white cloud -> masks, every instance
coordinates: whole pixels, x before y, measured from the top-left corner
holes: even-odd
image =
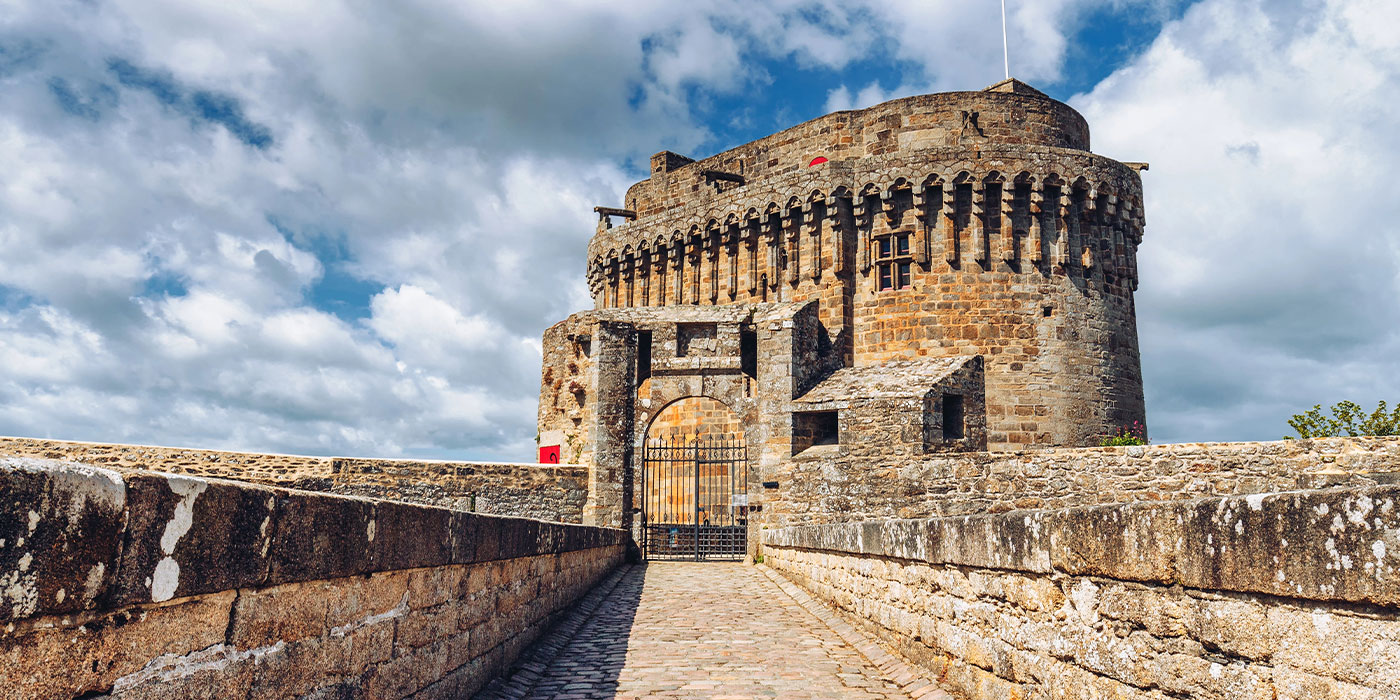
[[[1394,125],[1400,112],[1392,96],[1400,84],[1400,39],[1372,29],[1400,19],[1395,4],[1332,1],[1301,8],[1281,3],[1205,0],[1169,26],[1147,52],[1075,102],[1092,124],[1096,151],[1121,159],[1151,161],[1152,169],[1144,175],[1148,229],[1139,260],[1142,272],[1138,309],[1153,437],[1170,440],[1276,438],[1288,431],[1286,417],[1320,402],[1391,400],[1400,394],[1400,310],[1393,301],[1400,296],[1400,209],[1390,185],[1400,174]]]
[[[825,105],[825,111],[830,112],[867,108],[889,100],[920,93],[921,91],[905,86],[901,86],[892,90],[886,91],[877,81],[870,83],[853,94],[846,85],[841,85],[829,92]]]
[[[632,176],[621,164],[664,148],[686,151],[709,138],[696,101],[773,87],[764,63],[777,58],[839,70],[859,60],[914,67],[899,81],[857,80],[828,94],[830,108],[856,107],[928,89],[976,89],[1001,77],[995,3],[780,0],[772,3],[406,2],[397,3],[137,0],[119,3],[5,2],[0,34],[0,279],[0,433],[290,451],[526,457],[533,431],[540,335],[544,325],[590,304],[581,273],[594,204],[617,203]],[[1362,274],[1343,252],[1360,247],[1368,259],[1394,259],[1393,238],[1357,236],[1380,220],[1348,207],[1325,212],[1312,201],[1360,202],[1379,196],[1384,177],[1348,175],[1350,167],[1385,176],[1393,109],[1375,97],[1393,83],[1393,37],[1351,16],[1361,5],[1331,5],[1320,29],[1289,25],[1242,49],[1215,25],[1224,19],[1209,1],[1145,56],[1083,101],[1104,153],[1153,160],[1142,318],[1149,352],[1163,353],[1157,324],[1220,333],[1235,312],[1263,320],[1241,329],[1243,348],[1313,336],[1308,323],[1269,312],[1278,299],[1324,311],[1308,294],[1259,294],[1236,261],[1254,255],[1279,277],[1327,270],[1331,293],[1354,294],[1384,275]],[[1177,0],[1057,0],[1012,4],[1013,67],[1019,78],[1054,81],[1064,68],[1065,38],[1088,11],[1109,5],[1159,13]],[[1247,228],[1327,233],[1290,238],[1298,258],[1229,232]],[[1202,310],[1198,290],[1237,296],[1236,309]],[[1313,345],[1361,342],[1337,321]],[[1286,72],[1303,67],[1309,101],[1297,105]],[[1227,199],[1257,202],[1225,218],[1214,215]],[[1198,133],[1207,138],[1159,156],[1155,150]],[[1322,351],[1294,361],[1336,363]],[[1202,193],[1174,170],[1211,185]],[[1343,108],[1353,117],[1321,130]],[[1182,106],[1209,103],[1209,118]],[[1288,175],[1307,162],[1315,175]],[[1371,18],[1396,10],[1375,3]]]

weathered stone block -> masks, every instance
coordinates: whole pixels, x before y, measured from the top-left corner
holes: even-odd
[[[1052,565],[1055,569],[1070,574],[1101,576],[1128,580],[1170,582],[1175,576],[1175,564],[1178,553],[1188,546],[1182,535],[1182,511],[1176,508],[1155,504],[1132,504],[1071,509],[1055,512],[1050,519]]]
[[[409,608],[416,610],[438,606],[448,601],[460,589],[462,577],[468,574],[463,566],[442,566],[415,570],[408,573]]]
[[[292,492],[278,495],[275,535],[271,547],[271,566],[268,576],[268,584],[343,577],[373,571],[373,543],[378,525],[374,519],[374,503],[362,500]]]
[[[407,589],[410,572],[381,572],[368,576],[348,579],[327,602],[326,627],[333,628],[363,623],[367,619],[382,615],[400,606],[407,608]]]
[[[94,608],[109,589],[118,569],[118,557],[126,526],[126,489],[119,474],[105,469],[24,458],[0,458],[0,573],[0,622]]]
[[[443,565],[453,559],[453,514],[449,510],[389,501],[378,501],[374,507],[375,537],[372,543],[372,570],[392,570]]]
[[[233,620],[228,637],[230,644],[245,649],[269,646],[279,642],[289,643],[324,636],[329,629],[327,622],[330,601],[339,597],[339,586],[331,586],[316,582],[286,584],[267,588],[240,591],[234,606]]]
[[[1268,643],[1272,652],[1271,661],[1277,668],[1291,668],[1301,672],[1350,684],[1366,685],[1400,697],[1400,626],[1393,616],[1358,615],[1320,605],[1271,606],[1266,612],[1268,622],[1255,632]]]
[[[1398,605],[1400,597],[1400,487],[1381,487],[1373,489],[1301,492],[1205,500],[1192,504],[1182,531],[1183,540],[1196,545],[1183,548],[1177,563],[1179,580],[1185,585],[1205,589],[1261,592],[1291,597]]]
[[[233,482],[155,473],[132,473],[126,474],[128,523],[118,576],[105,606],[164,601],[176,597],[261,585],[267,576],[276,491],[267,488]]]
[[[1037,511],[1021,511],[1008,514],[939,519],[932,521],[930,553],[930,560],[966,566],[1044,572],[1051,571],[1051,539],[1050,518],[1046,513]]]
[[[80,625],[47,626],[0,636],[0,686],[29,698],[64,698],[111,687],[119,679],[140,672],[153,659],[165,655],[175,658],[185,657],[223,642],[235,593],[227,592],[155,607],[126,609],[95,617]],[[53,618],[45,618],[49,625],[58,622]]]

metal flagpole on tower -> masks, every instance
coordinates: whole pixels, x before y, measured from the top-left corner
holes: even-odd
[[[1005,0],[1001,0],[1001,15],[1003,35],[1004,60],[1005,76],[1006,80],[1010,78],[1009,67],[1009,53],[1007,37],[1006,20],[1006,4]]]

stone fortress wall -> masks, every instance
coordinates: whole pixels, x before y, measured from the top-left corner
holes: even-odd
[[[1019,697],[1237,700],[1389,698],[1400,696],[1400,455],[1400,436],[929,455],[899,459],[858,438],[837,450],[796,457],[779,473],[778,488],[768,496],[762,552],[768,565],[970,700]]]
[[[384,500],[368,500],[207,478],[23,458],[0,457],[0,590],[0,698],[218,699],[251,697],[346,698],[462,698],[478,690],[601,578],[623,561],[631,538],[624,531],[483,515]]]
[[[1011,698],[1161,700],[1187,697],[1200,700],[1379,700],[1400,694],[1400,486],[1317,490],[1063,509],[1016,510],[1000,514],[797,526],[765,532],[765,562],[970,700]]]
[[[997,513],[1021,509],[1059,508],[1332,488],[1363,489],[1400,483],[1400,437],[1340,438],[1231,443],[1192,443],[994,453],[970,452],[893,456],[874,440],[857,434],[847,445],[795,456],[776,472],[777,486],[766,493],[765,510],[768,527],[899,518],[928,518]]]
[[[1088,152],[1088,126],[1074,110],[1012,80],[984,91],[908,97],[863,110],[831,114],[697,162],[667,152],[654,157],[650,178],[631,187],[626,196],[627,213],[636,217],[617,226],[602,225],[589,246],[588,275],[598,309],[818,300],[823,328],[845,364],[859,366],[900,358],[982,355],[986,358],[989,446],[994,450],[1088,443],[1144,416],[1132,291],[1137,286],[1136,253],[1143,229],[1141,182],[1136,168]],[[882,238],[907,233],[910,279],[906,289],[877,291]],[[828,161],[808,167],[817,155]]]
[[[588,495],[590,468],[574,464],[557,465],[453,462],[281,455],[181,448],[0,437],[0,455],[70,461],[104,467],[148,470],[201,477],[225,478],[267,485],[424,504],[483,513],[527,517],[558,522],[581,523]]]
[[[1400,438],[1338,438],[1294,441],[1043,450],[1018,453],[959,452],[889,457],[873,439],[817,447],[789,459],[766,494],[760,552],[767,564],[971,699],[1014,697],[1385,698],[1400,689],[1400,520]],[[143,456],[160,469],[206,470],[270,481],[267,469],[293,481],[317,474],[313,459],[59,442],[107,467],[4,457],[0,574],[9,626],[0,639],[22,697],[100,689],[118,697],[201,697],[272,687],[392,696],[448,697],[488,681],[537,630],[622,559],[632,540],[625,531],[505,519],[380,499],[368,500],[132,469]],[[0,440],[0,454],[37,451],[45,441]],[[166,558],[179,567],[174,579],[157,575]]]

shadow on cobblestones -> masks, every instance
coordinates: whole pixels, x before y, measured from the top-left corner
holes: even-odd
[[[523,655],[509,675],[493,683],[478,698],[530,698],[568,700],[615,698],[673,698],[755,700],[760,698],[866,700],[910,699],[898,682],[756,567],[735,563],[661,562],[634,566],[615,574],[588,595],[582,604]]]
[[[643,563],[621,569],[597,586],[563,619],[549,630],[517,660],[508,673],[494,681],[476,696],[477,700],[514,699],[518,698],[615,697],[619,686],[619,675],[626,662],[630,636],[645,583],[647,566]]]

